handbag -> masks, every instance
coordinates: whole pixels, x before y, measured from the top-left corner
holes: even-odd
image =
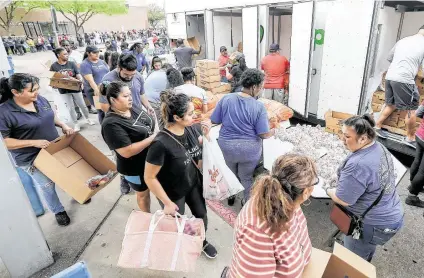
[[[351,212],[340,204],[334,203],[332,208],[330,212],[330,219],[338,228],[342,233],[348,236],[353,235],[354,239],[359,239],[362,232],[362,227],[363,223],[362,222],[368,212],[380,202],[387,187],[387,183],[382,189],[381,192],[374,202],[366,209],[362,215],[358,216]],[[383,150],[388,166],[389,162],[387,155],[387,150],[379,143]]]

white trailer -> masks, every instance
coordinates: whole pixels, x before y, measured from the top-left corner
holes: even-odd
[[[415,34],[424,23],[424,1],[322,0],[306,0],[302,1],[286,0],[217,0],[211,1],[165,0],[165,8],[168,31],[171,38],[185,38],[193,36],[193,32],[188,25],[194,15],[202,15],[203,19],[200,36],[204,39],[205,57],[209,59],[217,59],[219,55],[219,46],[224,45],[231,51],[236,49],[241,39],[248,68],[259,68],[260,60],[266,55],[269,43],[279,43],[282,54],[290,59],[290,89],[289,106],[301,117],[315,123],[323,123],[325,111],[332,110],[353,114],[361,114],[368,110],[370,97],[381,81],[381,74],[388,69],[389,63],[386,58],[390,50],[399,39]],[[414,150],[400,144],[397,136],[383,142],[390,148],[410,155],[414,155]]]

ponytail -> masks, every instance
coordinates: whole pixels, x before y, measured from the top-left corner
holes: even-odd
[[[186,113],[187,113],[189,105],[191,101],[187,95],[183,94],[177,94],[172,90],[165,90],[160,94],[161,106],[161,111],[162,117],[165,123],[175,123],[174,115],[179,116],[177,117],[183,118]]]
[[[123,87],[127,87],[128,85],[123,82],[119,81],[111,81],[113,82],[107,81],[103,81],[99,86],[99,91],[102,96],[105,96],[110,106],[112,106],[112,103],[111,98],[113,98],[117,99],[122,90]]]
[[[265,175],[260,177],[254,184],[252,192],[252,197],[255,203],[257,214],[260,220],[266,222],[272,233],[281,230],[286,230],[286,225],[292,217],[295,207],[294,202],[303,194],[305,189],[314,185],[318,177],[316,167],[313,161],[308,157],[295,154],[287,154],[279,157],[274,163],[272,171],[272,175]]]

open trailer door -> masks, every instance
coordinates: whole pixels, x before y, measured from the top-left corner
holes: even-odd
[[[292,22],[291,52],[290,67],[289,100],[289,107],[305,117],[308,117],[308,103],[311,79],[311,70],[313,39],[312,34],[314,18],[315,1],[299,3],[293,5]]]
[[[186,16],[184,12],[181,12],[177,13],[172,13],[165,15],[168,17],[166,18],[168,29],[168,35],[170,39],[176,39],[181,38],[186,39],[187,37]]]
[[[258,68],[258,42],[259,38],[258,27],[258,6],[242,8],[242,24],[243,52],[245,56],[246,62],[248,68]]]
[[[215,60],[215,56],[214,37],[213,16],[213,11],[209,10],[205,10],[204,12],[205,30],[206,51],[206,58],[208,59]]]

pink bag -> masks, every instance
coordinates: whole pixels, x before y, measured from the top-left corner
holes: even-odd
[[[145,268],[168,271],[189,272],[194,272],[197,258],[200,256],[203,246],[203,242],[205,238],[205,231],[204,224],[202,219],[191,218],[177,213],[175,218],[171,216],[164,215],[163,211],[158,211],[153,214],[146,213],[141,211],[133,211],[130,216],[127,223],[120,256],[118,262],[118,267],[129,268]]]

